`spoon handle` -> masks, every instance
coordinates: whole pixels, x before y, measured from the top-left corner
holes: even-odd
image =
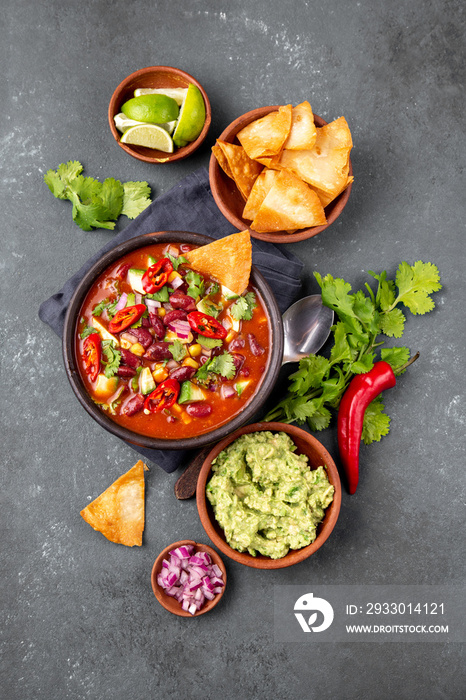
[[[213,445],[208,445],[198,452],[186,469],[176,482],[174,488],[175,495],[178,500],[187,500],[195,496],[198,478],[203,463],[206,457],[212,449]]]

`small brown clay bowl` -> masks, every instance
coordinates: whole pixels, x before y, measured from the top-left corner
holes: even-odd
[[[123,80],[114,91],[109,104],[108,113],[108,118],[110,129],[118,145],[128,154],[139,160],[150,163],[163,163],[172,162],[186,158],[199,148],[208,133],[211,121],[211,106],[207,95],[201,84],[189,74],[177,68],[165,66],[154,66],[141,69],[133,73]],[[149,148],[121,143],[120,139],[122,135],[116,128],[113,117],[121,111],[121,107],[126,101],[134,96],[134,90],[138,88],[186,88],[191,83],[195,84],[202,93],[206,109],[206,117],[203,129],[196,140],[181,148],[176,147],[172,154]]]
[[[227,576],[226,569],[221,558],[215,550],[209,546],[195,542],[191,540],[181,540],[166,547],[158,556],[153,566],[151,576],[151,583],[154,594],[158,601],[165,609],[174,614],[183,617],[197,617],[211,610],[216,606],[222,597],[226,588]],[[163,559],[167,558],[170,551],[182,545],[194,545],[197,551],[203,551],[209,554],[213,563],[217,565],[222,571],[223,579],[225,584],[221,592],[216,595],[214,599],[206,601],[202,608],[194,613],[194,615],[182,609],[181,604],[174,598],[167,595],[162,587],[157,582],[157,577],[161,570]]]
[[[341,484],[337,468],[331,456],[322,444],[314,437],[302,429],[292,425],[273,422],[264,422],[248,425],[238,430],[217,444],[211,451],[203,463],[197,485],[196,497],[198,510],[201,522],[207,534],[216,547],[224,554],[236,561],[249,567],[263,569],[276,569],[289,567],[308,558],[320,548],[331,534],[338,518],[341,502]],[[297,454],[304,454],[308,457],[310,469],[315,469],[320,466],[325,466],[330,483],[334,486],[334,497],[332,502],[325,512],[324,518],[317,528],[317,536],[313,543],[298,550],[291,550],[283,557],[279,559],[274,559],[261,555],[254,557],[246,552],[240,552],[232,548],[226,541],[224,532],[215,519],[214,514],[206,495],[206,486],[211,474],[212,461],[217,457],[219,453],[240,436],[259,431],[285,432],[292,438],[297,447]]]
[[[296,242],[308,239],[320,233],[330,226],[339,217],[347,203],[352,187],[352,183],[325,208],[327,224],[298,230],[291,234],[284,231],[269,233],[257,232],[250,228],[252,222],[242,217],[245,202],[234,182],[220,167],[213,153],[210,160],[209,171],[210,186],[215,202],[226,219],[239,230],[249,229],[250,235],[254,238],[274,243],[287,243]],[[245,126],[271,112],[279,109],[278,105],[259,108],[251,111],[241,116],[231,123],[221,134],[218,138],[223,141],[239,145],[236,135]],[[324,119],[314,114],[314,120],[317,127],[321,127],[327,123]],[[352,174],[351,160],[349,166],[349,174]]]

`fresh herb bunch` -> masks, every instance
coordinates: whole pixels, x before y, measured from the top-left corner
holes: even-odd
[[[93,178],[82,176],[83,167],[79,161],[70,161],[60,164],[56,171],[48,170],[43,179],[55,197],[64,200],[69,199],[72,203],[72,217],[75,223],[84,231],[90,231],[94,228],[114,229],[116,220],[122,214],[132,219],[144,210],[151,202],[150,196],[151,192],[147,182],[127,182],[123,183],[113,178],[106,178],[102,183]]]
[[[380,348],[380,357],[377,349],[385,343],[379,336],[399,338],[403,335],[406,318],[400,306],[404,306],[415,315],[425,314],[434,308],[434,302],[430,295],[441,289],[439,272],[435,264],[418,261],[411,266],[406,262],[400,263],[394,280],[388,279],[386,270],[379,274],[368,272],[378,283],[375,293],[367,282],[364,289],[351,294],[351,285],[339,278],[328,275],[323,279],[319,273],[314,273],[321,290],[323,304],[334,310],[339,320],[332,328],[334,343],[328,358],[322,355],[312,354],[300,361],[298,370],[289,376],[290,383],[287,396],[265,416],[265,420],[289,423],[307,424],[314,431],[324,430],[330,424],[332,412],[338,408],[341,398],[353,376],[370,371],[376,361],[381,359],[389,363],[396,375],[403,374],[410,359],[410,349],[405,347]],[[362,438],[366,445],[378,440],[389,431],[390,418],[384,411],[384,405],[379,397],[368,406],[365,413]]]

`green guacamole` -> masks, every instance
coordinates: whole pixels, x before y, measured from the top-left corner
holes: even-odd
[[[260,554],[276,559],[285,556],[290,549],[299,549],[315,541],[317,527],[324,517],[324,511],[333,500],[334,488],[329,482],[324,466],[310,471],[307,456],[295,454],[296,446],[290,437],[284,432],[275,433],[265,431],[242,435],[217,456],[212,465],[213,475],[207,485],[206,494],[213,508],[216,519],[225,532],[226,539],[231,547],[241,552],[247,551],[253,556]]]

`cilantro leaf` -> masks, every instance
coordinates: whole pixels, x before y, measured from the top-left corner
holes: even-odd
[[[381,437],[389,433],[390,426],[390,419],[388,415],[384,413],[384,405],[381,400],[377,399],[370,403],[365,412],[362,433],[362,439],[365,444],[368,445],[375,441],[380,441]]]
[[[316,410],[307,420],[310,429],[314,431],[320,431],[326,429],[329,425],[331,421],[332,415],[330,411],[321,404]]]
[[[195,376],[201,382],[207,382],[209,378],[209,374],[218,374],[228,379],[232,379],[236,373],[236,369],[231,354],[225,351],[222,355],[215,356],[199,368]]]
[[[109,378],[115,375],[120,365],[121,359],[121,354],[114,346],[112,340],[102,341],[102,353],[103,357],[102,361],[104,365],[104,373],[107,378]]]
[[[130,219],[134,219],[152,203],[150,197],[151,191],[147,182],[143,181],[129,181],[124,183],[123,184],[123,194],[121,214],[125,215]]]
[[[168,349],[172,355],[173,359],[176,361],[180,361],[185,358],[187,353],[185,345],[178,339],[175,339],[172,344],[168,345]]]
[[[395,303],[403,303],[414,314],[424,314],[430,311],[434,308],[434,302],[429,295],[433,292],[439,291],[442,286],[439,279],[439,272],[437,267],[431,263],[424,263],[418,260],[412,267],[406,262],[402,262],[398,268],[396,275],[396,284],[398,288],[398,296]]]
[[[166,255],[171,262],[175,271],[177,271],[180,265],[184,263],[188,263],[188,259],[181,255],[179,256],[174,256],[170,254]]]
[[[212,338],[199,334],[198,337],[197,342],[201,345],[207,349],[212,349],[216,347],[219,347],[223,345],[223,340],[219,339]]]
[[[253,310],[257,307],[255,294],[252,292],[247,292],[244,296],[240,296],[230,307],[229,312],[232,317],[237,320],[251,320],[253,316]]]
[[[93,316],[101,316],[101,315],[106,308],[109,303],[109,298],[106,298],[102,300],[93,308],[92,313]]]
[[[188,284],[188,288],[186,294],[190,296],[195,299],[200,296],[204,294],[205,285],[204,284],[204,278],[198,273],[192,270],[189,270],[185,277],[185,280]]]
[[[86,325],[83,329],[80,334],[80,339],[84,339],[90,335],[97,332],[95,328],[91,326]]]
[[[387,336],[399,338],[403,335],[406,318],[401,309],[395,308],[389,311],[388,311],[380,316],[380,331]]]
[[[406,370],[400,371],[400,369],[406,365],[410,358],[410,352],[409,348],[405,347],[394,347],[392,348],[385,348],[381,349],[381,359],[387,362],[397,374],[401,374]]]
[[[299,365],[299,369],[288,378],[291,380],[290,391],[302,396],[309,391],[309,389],[319,386],[323,379],[330,365],[329,361],[322,356],[314,355],[310,355],[300,360]]]

